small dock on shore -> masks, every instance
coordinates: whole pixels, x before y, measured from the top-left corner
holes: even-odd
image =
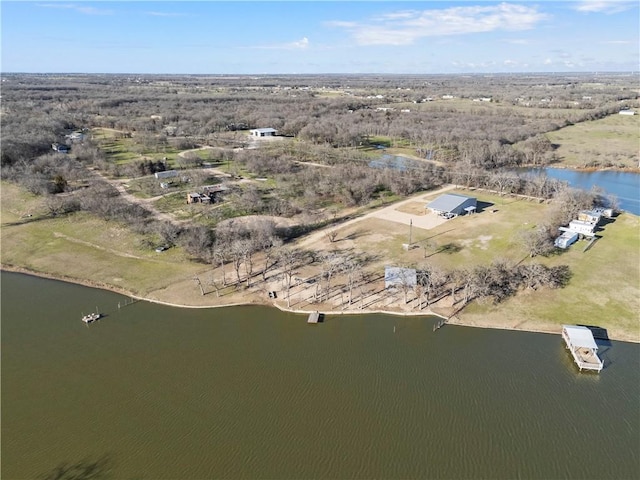
[[[571,353],[576,364],[580,370],[590,370],[600,372],[603,368],[603,361],[598,357],[596,352],[598,348],[590,329],[584,326],[570,325],[563,325],[562,330],[562,337]]]
[[[445,325],[448,320],[448,318],[442,318],[436,322],[433,327],[433,330],[434,332],[440,328]]]
[[[308,317],[307,323],[312,323],[314,324],[319,322],[321,318],[320,319],[321,314],[317,311],[313,312],[311,312]]]

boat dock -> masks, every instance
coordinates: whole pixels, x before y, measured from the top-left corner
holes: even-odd
[[[603,361],[598,357],[596,352],[598,348],[590,329],[584,326],[570,325],[563,325],[562,330],[562,336],[576,363],[581,372],[583,370],[591,370],[599,372],[603,369]]]
[[[320,320],[320,313],[317,311],[310,313],[308,318],[307,323],[318,323]]]

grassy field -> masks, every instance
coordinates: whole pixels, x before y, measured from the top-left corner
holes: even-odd
[[[133,161],[147,159],[158,161],[166,158],[167,163],[169,168],[177,168],[178,164],[177,158],[179,151],[174,148],[170,145],[165,145],[161,151],[154,152],[150,151],[141,151],[140,148],[135,146],[135,140],[129,137],[125,137],[121,131],[113,129],[103,128],[94,128],[92,131],[92,137],[111,161],[118,165],[125,165]],[[201,158],[205,158],[203,154],[197,153]],[[135,152],[137,147],[138,153]]]
[[[554,144],[558,145],[556,152],[564,166],[581,168],[592,167],[638,168],[640,159],[640,115],[628,116],[615,114],[602,119],[570,126],[546,134],[547,138]]]
[[[477,214],[452,219],[430,230],[412,228],[412,244],[419,246],[406,252],[401,245],[407,242],[408,225],[370,217],[343,227],[330,227],[338,231],[337,241],[332,243],[323,235],[306,247],[313,251],[340,250],[366,253],[371,258],[366,270],[379,273],[384,265],[419,266],[433,264],[447,270],[489,263],[499,258],[513,262],[534,262],[549,265],[568,265],[572,273],[570,284],[563,289],[522,292],[497,306],[489,303],[472,303],[458,316],[464,324],[491,327],[554,331],[563,323],[597,325],[607,329],[612,338],[640,341],[640,217],[624,213],[603,227],[600,240],[587,252],[583,252],[586,242],[579,242],[560,254],[530,259],[517,238],[518,232],[532,228],[544,221],[549,207],[545,204],[475,192],[457,191],[478,197],[480,210]],[[135,234],[115,223],[103,221],[82,213],[66,217],[46,217],[43,201],[6,182],[1,183],[2,242],[1,263],[61,277],[124,290],[147,298],[185,305],[211,305],[240,302],[262,298],[264,292],[236,290],[219,299],[214,295],[202,296],[193,279],[197,274],[205,285],[212,272],[210,266],[192,262],[179,247],[158,254],[151,246],[153,239]],[[406,203],[401,210],[416,216],[422,214],[424,200]]]
[[[568,265],[572,273],[570,284],[564,289],[523,292],[497,306],[485,303],[472,303],[459,315],[463,323],[472,325],[547,331],[555,329],[563,323],[599,325],[617,337],[640,342],[640,218],[630,214],[620,215],[600,232],[601,238],[587,252],[583,252],[587,241],[580,241],[567,250],[551,256],[530,258],[525,248],[518,240],[518,232],[533,228],[545,220],[549,206],[545,204],[486,194],[476,191],[458,191],[458,193],[476,196],[483,210],[474,215],[458,217],[430,230],[412,228],[412,244],[420,246],[406,252],[401,246],[408,241],[408,226],[380,219],[367,219],[339,230],[338,245],[344,240],[341,248],[352,248],[365,252],[375,252],[376,259],[368,268],[380,269],[386,264],[413,266],[434,265],[446,270],[490,263],[496,259],[504,259],[512,263],[542,263],[548,266]],[[424,202],[415,201],[398,210],[418,216],[424,213]]]
[[[41,199],[27,194],[15,186],[2,182],[1,188],[2,225],[0,236],[2,244],[1,263],[26,268],[30,270],[124,289],[135,294],[143,295],[187,278],[192,278],[195,273],[202,270],[203,266],[190,262],[182,250],[175,248],[159,254],[147,245],[150,238],[134,234],[125,228],[113,222],[106,222],[79,212],[67,217],[51,218],[45,215]],[[23,217],[24,212],[30,212],[32,217]]]

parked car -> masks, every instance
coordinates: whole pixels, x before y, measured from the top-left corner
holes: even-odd
[[[444,212],[446,213],[442,213],[441,216],[446,219],[451,219],[455,217],[456,215],[452,213],[448,212]]]
[[[165,245],[166,246],[160,246],[155,249],[155,252],[160,253],[164,251],[168,250],[169,247]]]

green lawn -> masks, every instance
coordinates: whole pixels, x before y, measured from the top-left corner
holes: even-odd
[[[569,284],[563,289],[521,292],[498,306],[488,303],[471,302],[459,316],[467,323],[513,328],[553,330],[563,323],[598,325],[608,330],[613,337],[640,341],[640,217],[624,213],[603,227],[600,238],[587,253],[583,251],[588,242],[580,241],[565,251],[560,251],[547,257],[530,258],[527,251],[518,239],[518,232],[533,228],[546,221],[549,205],[531,201],[486,194],[482,192],[461,190],[454,192],[477,197],[484,210],[473,215],[458,217],[430,230],[412,228],[412,243],[421,247],[406,251],[401,246],[408,241],[409,226],[378,219],[367,219],[340,231],[339,238],[356,237],[357,249],[375,255],[376,259],[368,268],[377,272],[383,265],[392,264],[419,267],[433,265],[447,271],[459,268],[472,268],[476,265],[488,265],[495,260],[503,259],[512,264],[525,263],[540,263],[550,266],[568,265],[572,274]]]
[[[563,128],[557,131],[546,134],[547,138],[554,144],[558,145],[556,153],[564,166],[581,168],[588,167],[611,167],[638,168],[640,159],[640,115],[628,116],[614,114],[602,119],[581,123]]]
[[[40,216],[42,199],[25,194],[15,186],[2,182],[2,225],[0,236],[2,244],[1,259],[3,264],[19,266],[35,271],[124,288],[134,293],[142,295],[190,277],[203,267],[189,261],[181,249],[173,248],[161,254],[156,253],[151,246],[156,239],[132,233],[126,228],[114,222],[106,222],[83,213],[77,213],[69,216],[53,218]],[[21,218],[21,201],[24,209],[34,212],[33,217]]]

